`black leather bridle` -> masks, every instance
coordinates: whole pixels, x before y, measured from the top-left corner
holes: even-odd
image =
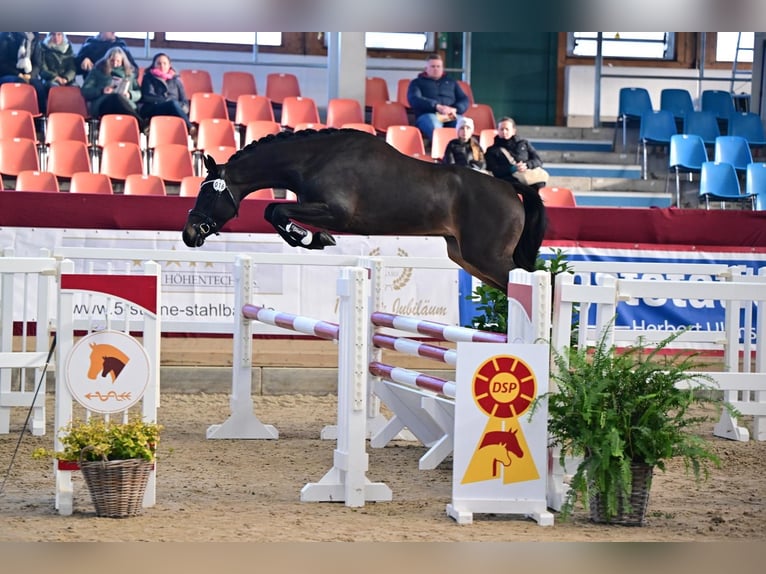
[[[201,246],[205,238],[212,234],[219,235],[218,224],[209,214],[197,210],[196,207],[188,211],[188,215],[200,218],[199,222],[192,224],[192,228],[197,232],[197,246]],[[224,190],[234,209],[234,217],[238,217],[238,205],[231,191],[228,187],[223,179],[219,178],[205,181],[201,184],[200,194],[202,194],[206,185],[212,184],[213,191],[217,194],[210,208],[210,213],[214,212],[217,203],[223,195]]]

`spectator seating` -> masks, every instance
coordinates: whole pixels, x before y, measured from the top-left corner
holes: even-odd
[[[59,192],[59,187],[58,180],[55,174],[45,171],[25,170],[18,173],[15,186],[15,191],[30,191],[53,192]]]
[[[676,184],[675,205],[681,208],[680,185],[680,174],[688,174],[691,181],[693,173],[700,173],[702,164],[708,160],[708,156],[704,141],[700,136],[693,134],[675,134],[671,136],[669,150],[669,169],[666,178],[666,182],[665,191],[667,192],[670,173],[674,171]]]
[[[199,191],[200,186],[204,180],[204,176],[189,175],[182,178],[180,182],[179,196],[186,197],[196,197]]]
[[[739,202],[748,201],[755,208],[755,196],[742,194],[738,176],[733,165],[727,162],[707,161],[702,164],[699,194],[700,199],[704,199],[706,209],[710,209],[710,200],[719,201],[724,208],[726,202]]]
[[[739,136],[745,138],[751,148],[758,148],[766,146],[766,135],[764,128],[763,121],[759,115],[751,112],[736,112],[730,118],[728,135],[735,136]]]
[[[714,151],[714,161],[719,162],[726,162],[733,165],[738,174],[744,175],[748,164],[752,163],[753,159],[747,140],[739,136],[720,136],[715,140]]]
[[[404,106],[398,102],[386,101],[377,103],[372,106],[371,123],[379,135],[383,135],[387,133],[388,127],[394,125],[409,125],[407,112]]]
[[[229,117],[225,99],[222,95],[214,93],[202,92],[198,92],[191,96],[189,119],[192,124],[199,124],[202,119],[211,118],[218,118],[228,120]]]
[[[328,127],[327,125],[322,123],[306,122],[300,122],[294,126],[293,131],[296,132],[308,129],[317,130],[317,131]]]
[[[64,178],[69,180],[74,173],[81,171],[92,171],[91,157],[86,142],[75,140],[58,140],[50,143],[48,147],[45,164],[46,171],[53,173],[60,179]]]
[[[364,123],[364,111],[358,100],[351,98],[331,98],[328,102],[325,122],[328,127],[339,128],[344,124],[351,123]]]
[[[424,146],[423,139],[420,131],[417,127],[408,125],[392,125],[387,128],[386,137],[386,142],[402,153],[415,158],[431,161],[431,158],[426,156]]]
[[[187,97],[191,99],[194,94],[199,93],[213,93],[214,89],[211,76],[207,70],[201,69],[182,69],[179,73],[179,78],[184,87]]]
[[[545,186],[539,189],[539,194],[545,206],[568,207],[576,207],[576,201],[571,189],[566,187]]]
[[[682,122],[688,113],[694,111],[694,104],[690,93],[687,89],[673,88],[666,88],[661,90],[660,97],[660,109],[670,111],[677,122]]]
[[[266,95],[273,105],[281,106],[285,97],[297,97],[302,96],[298,79],[294,74],[286,73],[268,73],[266,81]]]
[[[472,105],[476,103],[472,89],[471,85],[467,82],[462,80],[457,80],[458,85],[460,86],[463,92],[467,95],[469,100],[469,104]]]
[[[40,111],[36,89],[30,84],[21,82],[19,83],[5,83],[0,86],[0,110],[8,109],[23,110],[29,111],[34,118],[40,118],[42,115]]]
[[[487,104],[476,103],[469,106],[463,115],[472,119],[473,119],[475,131],[477,133],[484,129],[495,129],[497,124],[496,123],[492,107]]]
[[[766,163],[759,162],[749,164],[746,171],[746,180],[745,195],[750,195],[755,197],[755,202],[754,209],[759,210],[766,210]]]
[[[241,135],[240,139],[243,145],[247,141],[244,137],[247,124],[253,121],[268,121],[275,122],[275,117],[271,101],[266,96],[242,94],[238,98],[236,107],[234,120],[236,129],[238,129]]]
[[[102,149],[99,168],[98,172],[108,175],[112,180],[114,186],[114,182],[123,182],[130,174],[140,174],[144,173],[144,167],[142,150],[138,144],[131,142],[112,141],[104,145]]]
[[[149,174],[160,176],[166,183],[180,183],[183,178],[191,175],[195,175],[193,168],[192,155],[187,146],[176,144],[163,144],[155,147],[150,164]]]
[[[635,120],[640,121],[643,114],[653,109],[651,97],[647,89],[639,87],[622,87],[619,92],[618,114],[617,121],[622,126],[622,150],[625,151],[627,146],[627,124],[629,120]]]
[[[474,132],[479,134],[479,141],[481,149],[486,152],[487,148],[492,145],[497,134],[497,129],[493,127],[487,129],[477,130]]]
[[[377,135],[375,128],[372,124],[364,123],[353,122],[351,123],[346,123],[341,126],[342,129],[354,129],[372,134],[373,135]]]
[[[717,137],[721,135],[720,128],[714,113],[709,111],[692,111],[685,116],[683,124],[683,133],[700,136],[706,146],[713,146]]]
[[[113,194],[113,188],[111,180],[108,174],[88,172],[77,172],[72,175],[69,186],[69,193],[87,193],[104,194],[109,195]]]
[[[441,161],[443,157],[447,146],[449,142],[457,137],[457,129],[453,127],[440,127],[434,129],[431,145],[431,157],[437,161]]]
[[[281,118],[280,123],[285,128],[294,129],[295,125],[299,123],[320,123],[320,119],[317,107],[315,102],[312,98],[304,97],[295,97],[289,96],[284,98],[282,105]]]
[[[247,123],[245,130],[245,136],[243,142],[243,147],[249,143],[257,140],[268,135],[277,134],[282,131],[280,124],[275,121],[269,121],[257,120]]]
[[[374,105],[378,103],[390,101],[388,88],[386,80],[381,77],[366,77],[365,82],[365,107],[371,110]]]
[[[677,133],[677,129],[673,115],[670,111],[664,110],[653,110],[642,113],[639,135],[639,139],[641,144],[642,158],[642,179],[648,179],[648,155],[647,150],[649,146],[667,148],[669,148],[671,136]]]
[[[167,195],[164,181],[158,176],[142,174],[131,174],[126,177],[123,194],[128,195],[146,195],[163,196]]]

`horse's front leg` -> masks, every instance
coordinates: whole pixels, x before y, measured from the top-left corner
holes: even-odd
[[[324,231],[314,232],[296,223],[292,219],[303,221],[317,215],[317,209],[324,216],[327,212],[327,208],[316,205],[308,205],[276,203],[267,206],[265,213],[265,219],[271,223],[282,238],[290,245],[294,247],[300,246],[309,249],[322,249],[326,246],[336,245],[334,238],[328,233]]]

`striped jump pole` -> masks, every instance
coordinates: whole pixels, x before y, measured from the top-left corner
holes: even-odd
[[[339,328],[338,324],[277,311],[250,304],[245,304],[242,308],[242,315],[246,318],[309,335],[328,340],[338,340],[339,336]]]
[[[454,399],[456,391],[456,382],[450,381],[415,371],[378,362],[372,362],[369,366],[369,372],[374,375],[399,383],[422,388]]]
[[[455,366],[457,359],[457,351],[453,349],[448,349],[416,341],[411,339],[377,333],[372,336],[373,345],[379,348],[383,348],[396,351],[405,354],[427,358],[442,362],[451,366]]]
[[[416,333],[437,339],[453,342],[486,342],[503,343],[507,342],[507,334],[487,332],[425,320],[382,312],[372,312],[371,319],[373,324],[380,327],[386,327]]]

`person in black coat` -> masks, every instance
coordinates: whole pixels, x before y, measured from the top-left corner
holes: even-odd
[[[46,91],[40,76],[41,50],[38,32],[0,32],[0,84],[22,82],[32,85],[36,90],[39,110],[42,114],[46,114]]]
[[[523,172],[542,166],[543,162],[537,151],[528,140],[516,136],[516,122],[511,117],[504,117],[499,120],[497,127],[498,132],[492,145],[487,148],[485,155],[487,169],[492,172],[494,176],[508,180],[513,177],[522,180],[516,173]],[[539,188],[547,183],[537,183],[533,185]]]
[[[455,127],[458,119],[468,108],[470,102],[468,97],[453,78],[445,75],[443,62],[441,56],[437,54],[430,54],[427,58],[425,70],[410,82],[407,95],[408,101],[416,117],[415,123],[425,138],[431,140],[435,127]]]
[[[474,130],[474,124],[472,118],[462,117],[457,121],[457,131],[458,137],[450,141],[447,145],[442,163],[466,166],[481,171],[485,170],[486,164],[483,152],[478,142],[473,136]]]
[[[154,56],[150,67],[145,72],[141,85],[141,113],[148,121],[152,116],[164,115],[181,117],[186,122],[187,130],[191,130],[191,124],[189,120],[189,103],[182,83],[172,65],[169,56],[164,53],[159,53]]]
[[[97,35],[89,38],[82,44],[76,56],[75,61],[78,75],[85,77],[97,61],[101,60],[111,48],[118,47],[122,49],[134,70],[138,70],[139,67],[124,40],[117,37],[115,32],[99,32]]]

